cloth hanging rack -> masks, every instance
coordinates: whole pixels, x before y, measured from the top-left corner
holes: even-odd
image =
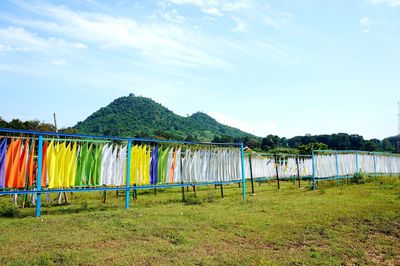
[[[0,135],[0,138],[15,139],[21,139],[38,140],[38,137],[30,136],[31,137],[25,136],[10,136]]]
[[[79,142],[85,142],[102,143],[108,143],[112,142],[111,140],[87,139],[74,139],[64,138],[66,139],[60,138],[44,138],[44,140],[55,141],[62,141]]]

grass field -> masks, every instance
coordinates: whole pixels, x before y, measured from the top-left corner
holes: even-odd
[[[220,198],[219,190],[212,187],[202,188],[196,192],[197,198],[192,192],[187,194],[188,200],[186,204],[181,202],[181,194],[179,189],[161,190],[155,195],[150,191],[140,191],[137,202],[132,202],[129,210],[124,209],[124,197],[116,198],[116,192],[108,192],[106,205],[101,204],[101,192],[74,194],[70,204],[66,206],[44,206],[41,219],[34,218],[34,208],[27,208],[14,213],[15,209],[5,209],[10,203],[9,197],[0,197],[2,215],[14,214],[19,216],[15,218],[0,217],[0,265],[77,265],[158,265],[163,264],[194,265],[308,265],[312,264],[325,265],[343,265],[373,264],[400,265],[400,178],[380,178],[364,184],[356,185],[343,184],[338,187],[334,183],[323,182],[317,191],[308,190],[304,181],[304,188],[299,189],[291,183],[283,183],[281,191],[276,191],[276,183],[256,185],[256,196],[249,195],[247,203],[242,202],[241,190],[235,185],[226,186],[224,199]]]

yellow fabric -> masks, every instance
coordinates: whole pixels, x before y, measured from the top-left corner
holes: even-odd
[[[72,149],[70,142],[67,146],[66,142],[60,143],[56,142],[55,146],[53,141],[51,141],[48,147],[46,155],[46,161],[48,180],[48,188],[63,188],[70,187],[74,186],[76,173],[77,163],[77,145],[78,144],[74,143]]]
[[[150,184],[150,169],[151,153],[150,148],[146,146],[143,147],[142,167],[143,171],[141,172],[145,173],[143,175],[143,183],[141,184],[148,185]]]
[[[57,157],[56,162],[56,166],[58,170],[58,175],[56,176],[56,180],[55,184],[57,188],[63,187],[63,186],[65,183],[66,175],[65,177],[66,167],[66,158],[67,150],[66,143],[64,142],[60,144],[58,142],[55,150],[57,151],[56,156]]]
[[[150,183],[150,157],[151,155],[149,150],[146,145],[141,146],[134,146],[131,150],[131,157],[130,162],[131,166],[130,173],[130,185],[136,184],[137,185],[146,185]]]
[[[51,141],[47,149],[46,160],[47,172],[47,176],[48,184],[49,188],[54,188],[55,186],[54,181],[55,183],[55,179],[56,171],[55,173],[56,167],[56,159],[55,152],[54,141]]]
[[[68,174],[68,185],[71,187],[73,187],[75,183],[76,172],[77,168],[77,143],[74,143],[72,150],[69,154]]]

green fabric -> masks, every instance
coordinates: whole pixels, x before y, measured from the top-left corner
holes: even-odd
[[[88,185],[91,186],[92,184],[91,168],[92,170],[93,168],[94,161],[93,158],[93,145],[91,144],[88,149],[87,152],[84,163],[84,177],[85,177],[83,181],[84,185]]]
[[[158,150],[158,163],[157,161],[158,171],[157,169],[158,173],[158,183],[162,183],[162,173],[161,168],[162,162],[161,164],[162,160],[161,160],[162,158],[163,150],[164,149],[160,148]]]
[[[91,173],[92,181],[92,185],[93,185],[97,186],[102,184],[100,184],[101,170],[101,160],[103,145],[98,145],[95,150],[94,152],[94,156],[91,171],[92,169],[92,175]]]
[[[167,149],[160,151],[159,152],[159,159],[158,163],[159,169],[159,182],[162,183],[166,183],[167,179],[166,178],[166,171],[168,160],[169,150],[167,147]]]
[[[81,148],[79,153],[77,157],[77,169],[76,173],[75,186],[82,186],[83,184],[84,175],[85,163],[85,159],[87,155],[88,145],[86,142]]]

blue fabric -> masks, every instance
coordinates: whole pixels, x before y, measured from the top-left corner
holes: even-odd
[[[7,139],[3,139],[0,143],[0,188],[4,188],[5,186],[5,177],[6,159],[7,141]]]
[[[158,175],[158,147],[154,147],[152,151],[151,157],[150,174],[150,184],[155,184],[157,183]]]

